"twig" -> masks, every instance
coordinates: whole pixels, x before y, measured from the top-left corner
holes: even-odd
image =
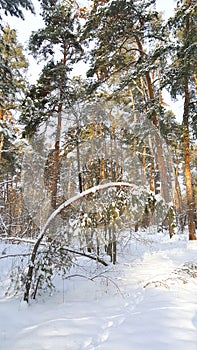
[[[91,281],[93,281],[92,278],[89,277],[84,275],[78,274],[71,274],[73,275],[69,275],[63,278],[65,279],[69,279],[75,277],[79,277],[87,279]]]
[[[3,259],[8,258],[23,257],[31,256],[32,253],[20,253],[22,254],[18,253],[20,254],[8,254],[2,255],[0,256],[0,260]],[[45,251],[41,251],[39,252],[37,253],[39,254],[48,253]]]
[[[74,254],[82,256],[87,257],[100,263],[105,266],[108,266],[108,264],[102,259],[97,256],[96,257],[92,255],[87,254],[83,252],[76,251],[72,249],[68,248],[61,248],[61,249]]]
[[[67,279],[75,277],[78,277],[85,278],[93,282],[96,278],[104,278],[111,282],[117,289],[123,298],[124,298],[124,296],[121,291],[119,287],[112,279],[107,276],[104,275],[104,272],[101,273],[92,277],[84,276],[86,275],[77,274],[73,274],[66,277],[64,278]]]
[[[31,239],[22,238],[18,237],[14,237],[12,236],[10,237],[5,237],[0,239],[1,241],[21,243],[35,244],[36,242],[36,238],[35,240]],[[47,244],[43,242],[40,244],[45,245]]]
[[[0,259],[10,258],[19,257],[24,257],[29,256],[32,254],[30,253],[22,253],[24,254],[20,253],[22,254],[12,254],[4,255],[0,256]]]
[[[145,288],[149,286],[154,285],[155,287],[160,286],[162,286],[168,289],[169,289],[169,288],[168,284],[162,281],[151,281],[153,282],[149,282],[145,285],[144,286],[143,288]]]

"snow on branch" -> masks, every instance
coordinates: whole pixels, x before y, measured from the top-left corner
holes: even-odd
[[[66,208],[73,203],[90,194],[103,190],[110,188],[117,187],[129,187],[134,189],[135,190],[139,191],[139,187],[133,184],[125,182],[112,182],[108,183],[95,186],[86,190],[67,200],[63,203],[50,215],[45,224],[41,230],[39,235],[36,241],[32,251],[30,262],[27,273],[27,278],[25,291],[24,296],[24,301],[29,302],[29,295],[31,287],[33,275],[34,267],[35,260],[37,255],[38,249],[46,232],[46,231],[50,224],[61,211]],[[97,257],[94,259],[103,264],[103,262],[99,261]],[[144,192],[148,192],[144,189],[143,190]]]
[[[54,212],[50,215],[45,224],[40,232],[39,237],[38,235],[38,240],[42,239],[49,225],[61,211],[73,203],[90,194],[93,194],[102,190],[115,187],[129,187],[139,191],[139,186],[137,186],[133,184],[125,182],[112,182],[104,184],[103,184],[92,187],[76,195],[62,203]],[[144,192],[148,192],[144,189],[143,190]]]

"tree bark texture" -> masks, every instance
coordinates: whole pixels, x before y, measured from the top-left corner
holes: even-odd
[[[194,194],[193,190],[192,177],[190,163],[190,146],[189,123],[189,115],[190,113],[189,108],[190,98],[189,87],[189,83],[188,72],[185,66],[184,81],[184,105],[183,124],[184,132],[183,130],[184,142],[184,155],[185,165],[184,169],[185,173],[186,195],[187,199],[188,221],[189,240],[196,240],[195,223],[195,211]],[[187,39],[190,29],[190,22],[189,17],[187,17],[186,24],[185,32],[185,36]],[[191,6],[191,0],[187,0],[188,8]]]

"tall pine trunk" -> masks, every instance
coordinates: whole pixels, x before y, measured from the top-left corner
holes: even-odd
[[[166,202],[169,203],[171,200],[169,183],[168,182],[168,174],[167,169],[164,158],[164,153],[159,128],[160,130],[158,117],[156,113],[157,112],[153,112],[152,119],[152,121],[157,130],[156,135],[155,133],[156,150],[157,154],[156,163],[156,168],[158,168],[161,182],[161,194]],[[154,102],[155,96],[155,95],[151,78],[150,73],[148,70],[145,74],[145,75],[147,86],[149,99]],[[142,44],[138,38],[136,38],[137,43],[142,59],[144,56],[144,52]]]
[[[186,189],[188,220],[189,240],[196,240],[195,225],[195,208],[194,197],[192,181],[192,177],[190,163],[190,146],[189,125],[189,104],[190,100],[188,79],[185,73],[185,94],[184,107],[183,124],[184,132],[183,130],[184,142],[184,163],[185,161],[184,168]]]
[[[57,201],[58,180],[59,172],[59,164],[60,144],[61,129],[62,115],[62,104],[61,102],[58,106],[58,110],[57,125],[56,132],[55,147],[53,161],[53,175],[52,180],[51,199],[51,205],[53,209],[56,209]]]
[[[184,76],[184,102],[183,125],[184,148],[184,159],[185,163],[184,165],[185,179],[186,189],[188,220],[189,240],[196,240],[195,225],[195,210],[194,195],[192,181],[192,177],[190,163],[190,146],[189,123],[189,115],[190,113],[189,108],[190,100],[189,85],[189,81],[187,69],[186,65]],[[185,36],[187,39],[189,34],[190,28],[190,20],[187,16],[185,31]],[[187,0],[188,8],[191,6],[191,0]]]

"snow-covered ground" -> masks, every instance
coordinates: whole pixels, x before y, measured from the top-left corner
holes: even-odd
[[[118,264],[114,266],[96,268],[93,261],[89,261],[84,264],[84,258],[78,259],[78,270],[71,272],[79,275],[59,282],[57,289],[51,296],[43,294],[28,306],[22,302],[22,298],[5,296],[3,294],[6,281],[6,267],[10,269],[5,259],[0,259],[0,350],[70,350],[132,350],[197,350],[197,266],[197,247],[196,242],[188,242],[185,235],[175,236],[170,240],[167,235],[159,234],[155,235],[148,235],[148,239],[134,240],[120,251]],[[0,248],[0,258],[5,247],[3,244]],[[88,274],[93,280],[85,278]]]

